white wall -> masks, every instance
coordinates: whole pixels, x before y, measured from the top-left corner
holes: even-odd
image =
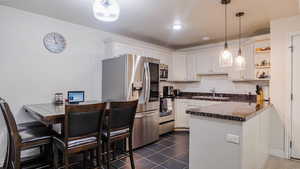
[[[286,128],[288,133],[290,129],[290,116],[289,118],[290,110],[291,70],[291,62],[289,46],[289,34],[293,32],[300,31],[300,15],[298,16],[271,21],[271,46],[272,50],[271,57],[271,62],[272,66],[271,75],[272,77],[270,87],[270,95],[275,108],[279,114],[274,114],[273,119],[273,125],[272,136],[272,146],[277,148],[278,151],[288,152],[286,147],[284,145],[285,142],[284,137],[285,132],[283,128]]]
[[[8,7],[0,6],[0,52],[0,75],[1,79],[0,92],[0,97],[3,97],[9,103],[14,114],[18,122],[28,121],[33,120],[22,110],[22,106],[26,104],[47,103],[52,102],[55,92],[63,92],[65,93],[69,90],[82,90],[86,91],[87,99],[101,99],[101,60],[106,58],[104,48],[104,40],[109,39],[134,45],[144,47],[148,47],[145,53],[146,55],[152,52],[161,53],[167,53],[171,51],[165,48],[101,31],[39,15],[34,14]],[[50,32],[57,32],[62,34],[66,38],[67,44],[66,50],[60,54],[53,54],[47,51],[43,45],[43,37]],[[3,155],[4,154],[0,154],[0,162]]]
[[[7,7],[0,6],[1,29],[0,34],[1,39],[0,43],[1,59],[0,65],[1,85],[0,87],[1,97],[5,98],[11,105],[12,109],[16,114],[18,121],[23,121],[27,119],[25,113],[21,109],[24,104],[37,103],[46,103],[52,101],[54,93],[56,92],[80,89],[86,91],[88,99],[100,99],[101,93],[101,60],[108,57],[104,55],[104,40],[111,39],[131,44],[132,45],[138,45],[146,48],[144,54],[148,54],[156,52],[156,54],[167,53],[171,50],[154,45],[115,35],[98,30],[46,17]],[[47,51],[43,45],[43,37],[50,32],[58,32],[65,36],[67,43],[66,50],[60,54],[53,54]],[[169,57],[165,54],[164,57]]]

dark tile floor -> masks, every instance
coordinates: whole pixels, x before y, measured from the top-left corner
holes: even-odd
[[[186,132],[173,132],[173,133],[162,136],[159,141],[141,148],[134,151],[134,157],[136,169],[188,169],[189,159],[189,134]],[[130,164],[129,158],[126,159],[118,160],[112,163],[114,168],[121,169],[131,169]]]
[[[189,132],[172,132],[174,133],[167,134],[160,137],[159,141],[136,150],[134,152],[135,169],[188,169],[189,161]],[[112,169],[131,169],[129,157],[124,159],[117,160],[112,163]],[[76,156],[70,161],[77,162],[82,159],[82,156]],[[75,165],[69,169],[82,169],[81,165]]]

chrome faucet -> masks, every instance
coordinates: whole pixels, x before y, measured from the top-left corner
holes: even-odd
[[[213,97],[216,97],[216,92],[215,88],[211,88],[213,89],[210,89],[210,93],[211,92]]]

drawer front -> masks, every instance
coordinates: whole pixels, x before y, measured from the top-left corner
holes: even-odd
[[[175,125],[174,121],[166,123],[160,125],[159,128],[159,133],[160,135],[170,132],[174,130],[174,125]]]

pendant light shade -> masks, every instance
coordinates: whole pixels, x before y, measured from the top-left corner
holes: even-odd
[[[221,53],[219,57],[219,63],[220,67],[231,67],[233,63],[233,58],[232,54],[229,50],[228,48],[227,35],[227,4],[228,4],[232,1],[230,0],[222,0],[221,2],[224,6],[225,4],[225,42],[224,49]]]
[[[226,42],[224,49],[221,53],[219,59],[219,65],[222,67],[228,67],[232,66],[233,62],[233,58],[232,54],[229,50],[228,48],[228,44]]]
[[[240,12],[235,15],[239,18],[239,48],[237,57],[235,59],[235,66],[237,70],[244,70],[246,67],[246,60],[244,56],[243,55],[241,47],[241,40],[242,36],[241,25],[241,17],[244,16],[244,12]]]
[[[246,66],[246,62],[245,58],[242,54],[240,50],[238,51],[240,51],[238,55],[235,59],[235,65],[237,70],[244,70]]]
[[[93,10],[95,18],[102,21],[107,22],[113,22],[117,20],[118,20],[120,12],[120,7],[117,1],[115,0],[95,0],[93,6]]]

